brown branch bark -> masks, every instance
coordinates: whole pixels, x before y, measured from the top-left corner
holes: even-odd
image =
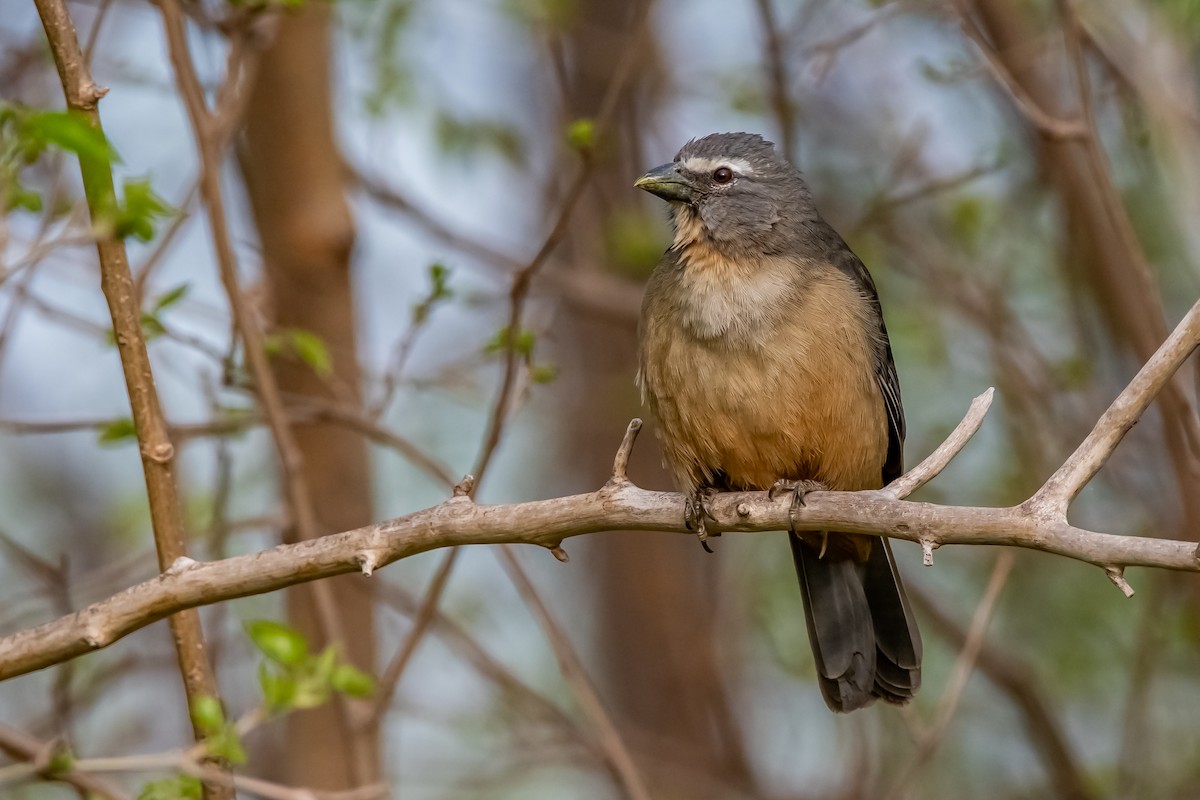
[[[175,453],[159,398],[140,321],[141,316],[124,242],[111,234],[97,236],[96,244],[100,265],[101,287],[107,301],[130,402],[146,484],[151,520],[160,569],[164,570],[187,555],[184,526],[175,470]],[[35,0],[70,109],[84,116],[94,128],[103,131],[97,103],[107,92],[93,81],[64,0]],[[201,696],[219,697],[218,688],[208,657],[198,612],[190,611],[173,615],[169,624],[190,709]],[[80,156],[80,167],[91,219],[100,230],[108,224],[105,218],[115,206],[115,189],[108,159]],[[207,786],[208,797],[232,797],[232,792],[222,787]],[[197,741],[204,737],[199,727],[193,726]]]
[[[593,493],[510,505],[479,505],[462,496],[400,518],[355,530],[203,564],[185,558],[161,575],[57,620],[0,639],[0,680],[24,674],[106,646],[178,610],[276,590],[299,583],[352,572],[371,572],[397,560],[438,548],[474,544],[535,544],[547,548],[558,547],[564,538],[614,529],[670,532],[694,535],[683,526],[683,495],[645,490],[627,482],[614,481]],[[886,536],[934,545],[957,544],[1015,546],[1057,554],[1103,567],[1141,566],[1200,573],[1193,542],[1102,533],[1038,519],[1019,506],[1000,508],[946,506],[891,499],[879,491],[810,493],[792,521],[798,531],[834,530]],[[765,493],[725,493],[712,500],[713,530],[732,532],[779,531],[789,526],[789,496],[770,501]]]

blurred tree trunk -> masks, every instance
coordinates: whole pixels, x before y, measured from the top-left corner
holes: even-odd
[[[698,543],[677,537],[649,537],[641,534],[613,533],[592,545],[596,637],[600,668],[597,676],[608,702],[657,797],[731,797],[729,784],[745,786],[749,780],[736,719],[727,706],[727,689],[718,669],[715,641],[717,558],[703,553]],[[638,59],[632,84],[617,107],[610,135],[595,157],[601,160],[571,229],[566,260],[578,269],[611,269],[621,261],[611,247],[617,215],[627,218],[640,199],[631,182],[649,167],[669,159],[669,154],[643,155],[638,142],[652,126],[664,88],[663,68],[652,32],[641,33],[645,41],[629,42],[640,33],[630,27],[640,0],[616,0],[606,3],[581,3],[567,39],[570,50],[567,104],[568,119],[596,117],[620,58],[632,46]],[[590,455],[577,475],[580,490],[606,481],[611,455],[630,417],[643,416],[634,382],[636,366],[636,327],[629,316],[617,319],[576,306],[565,317],[563,362],[581,365],[576,378],[563,387],[572,418],[565,453]],[[640,484],[674,489],[662,469],[658,445],[651,436],[643,436],[634,452],[631,473]]]
[[[344,193],[339,154],[334,140],[330,88],[331,8],[315,2],[282,17],[277,38],[263,56],[248,104],[243,168],[261,240],[267,287],[276,330],[299,329],[315,334],[328,346],[334,374],[323,378],[298,358],[279,357],[274,364],[281,390],[289,398],[315,397],[356,405],[360,402],[360,378],[356,355],[355,320],[349,264],[354,237],[353,222]],[[333,703],[288,717],[284,779],[291,784],[321,788],[343,788],[379,778],[378,741],[373,731],[358,730]],[[347,429],[324,423],[297,428],[296,435],[304,459],[304,474],[322,534],[369,524],[372,518],[368,452],[362,438]],[[362,578],[348,576],[325,582],[333,597],[345,654],[360,668],[374,671],[375,657],[372,595],[353,584]],[[323,645],[314,599],[313,583],[288,590],[288,616],[316,648]]]

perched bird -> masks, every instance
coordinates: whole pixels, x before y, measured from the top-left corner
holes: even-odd
[[[645,174],[634,185],[671,202],[675,238],[648,282],[641,311],[638,385],[657,422],[665,461],[688,500],[686,518],[704,541],[705,501],[713,491],[795,490],[795,503],[810,489],[859,490],[879,488],[901,474],[905,425],[897,375],[874,281],[861,261],[822,218],[800,173],[758,134],[726,132],[687,142],[672,161]],[[913,697],[920,684],[921,639],[886,538],[852,534],[815,534],[789,532],[822,695],[833,711],[853,711],[879,698],[901,704]]]

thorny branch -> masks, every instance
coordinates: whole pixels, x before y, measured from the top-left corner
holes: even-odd
[[[187,555],[185,532],[175,470],[176,450],[169,436],[140,322],[141,311],[136,301],[124,240],[110,234],[96,238],[101,286],[110,310],[115,341],[119,352],[143,466],[154,538],[161,570]],[[70,110],[82,115],[97,131],[103,131],[97,103],[108,91],[94,83],[64,0],[37,0],[36,4]],[[193,709],[202,697],[218,697],[217,683],[208,657],[198,613],[190,612],[174,616],[169,623],[189,707]],[[79,161],[85,196],[93,222],[103,227],[116,194],[110,161],[81,155]],[[205,791],[206,798],[228,797],[232,793],[209,785]],[[193,726],[197,741],[204,736],[199,726]]]
[[[639,423],[633,422],[619,451],[611,481],[593,493],[510,505],[477,505],[464,490],[440,505],[371,526],[251,554],[205,563],[181,558],[163,574],[70,615],[0,639],[0,679],[30,672],[109,645],[137,629],[180,610],[355,571],[367,574],[396,560],[437,548],[473,544],[528,543],[554,549],[567,537],[614,529],[684,532],[682,495],[640,489],[623,476],[623,468]],[[741,532],[781,530],[830,530],[888,536],[920,543],[930,564],[934,548],[949,543],[1017,546],[1062,555],[1099,566],[1127,595],[1133,592],[1122,576],[1125,568],[1134,565],[1200,573],[1200,562],[1193,542],[1108,534],[1075,527],[1066,520],[1065,505],[1111,454],[1123,436],[1200,341],[1200,301],[1109,408],[1066,464],[1028,502],[1005,508],[946,506],[909,501],[900,496],[918,488],[967,443],[965,432],[977,426],[989,397],[985,392],[960,428],[915,470],[917,478],[901,477],[894,488],[857,492],[811,492],[789,520],[790,498],[752,492],[720,494],[711,503],[714,531]]]

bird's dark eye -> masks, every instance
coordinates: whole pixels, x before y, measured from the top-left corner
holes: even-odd
[[[733,179],[734,175],[731,169],[727,167],[720,167],[712,173],[712,179],[719,184],[724,184],[728,183]]]

